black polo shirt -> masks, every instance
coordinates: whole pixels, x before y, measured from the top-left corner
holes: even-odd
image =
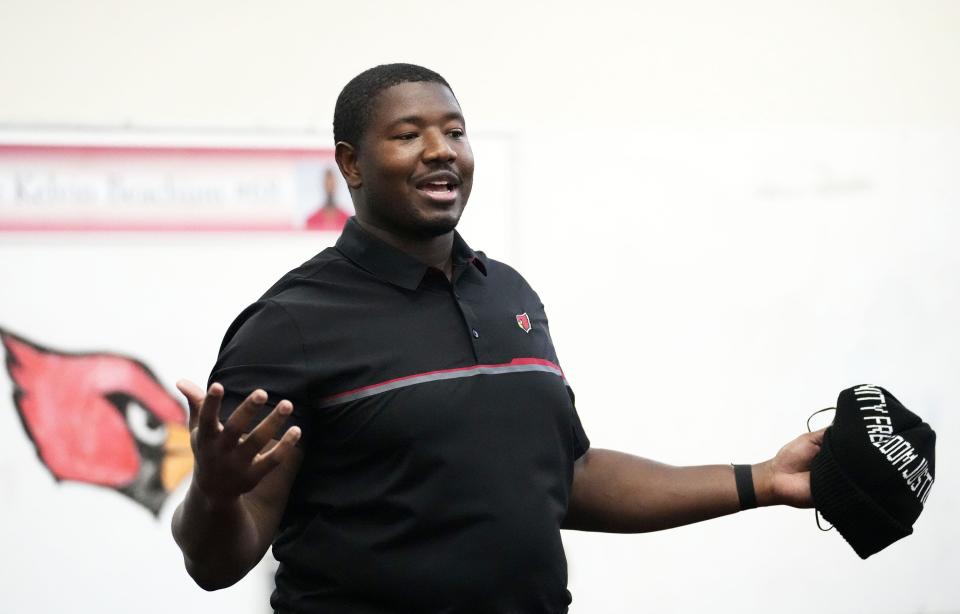
[[[553,348],[542,303],[524,279],[510,267],[474,252],[456,235],[453,280],[364,232],[352,219],[336,244],[281,278],[261,299],[243,312],[229,328],[211,377],[228,391],[223,418],[255,387],[265,388],[273,402],[290,398],[295,407],[291,420],[302,427],[303,465],[292,489],[273,552],[280,562],[272,604],[278,612],[345,613],[445,612],[564,613],[570,600],[560,527],[567,509],[574,462],[589,446]]]

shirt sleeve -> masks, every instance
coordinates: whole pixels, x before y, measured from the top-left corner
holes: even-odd
[[[217,360],[209,378],[208,385],[218,381],[225,391],[220,413],[220,421],[226,421],[244,399],[254,390],[261,388],[268,393],[268,401],[247,427],[248,432],[265,418],[278,402],[285,399],[293,403],[294,409],[287,422],[275,435],[280,436],[291,425],[300,425],[305,440],[309,430],[311,376],[300,330],[295,321],[283,306],[272,300],[265,300],[251,305],[232,323],[223,340]]]
[[[570,397],[572,408],[571,427],[573,432],[574,448],[574,460],[578,459],[590,449],[590,441],[586,434],[576,409],[575,400],[575,395],[571,387],[567,384],[567,391]]]
[[[576,407],[574,391],[568,382],[565,382],[567,392],[570,398],[571,408],[571,414],[570,418],[573,440],[573,444],[574,460],[578,459],[590,449],[590,442],[587,436],[578,414]],[[558,365],[561,365],[549,329],[549,321],[546,315],[546,310],[544,305],[535,291],[531,290],[537,298],[541,312],[544,318],[544,327],[548,340],[548,359]]]

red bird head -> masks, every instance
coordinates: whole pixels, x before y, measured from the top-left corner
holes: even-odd
[[[113,488],[157,514],[170,492],[192,470],[192,459],[184,409],[162,386],[149,368],[135,359],[110,353],[63,353],[43,348],[0,329],[0,338],[6,350],[6,366],[15,386],[13,397],[25,429],[35,446],[40,459],[57,480],[71,480]]]

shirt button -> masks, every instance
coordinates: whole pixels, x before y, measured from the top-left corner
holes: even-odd
[[[472,330],[472,335],[475,339],[479,339],[480,335],[478,331],[475,329]]]

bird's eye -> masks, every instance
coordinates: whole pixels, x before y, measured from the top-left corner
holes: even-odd
[[[131,398],[126,405],[126,418],[129,429],[135,438],[146,445],[157,446],[162,445],[167,439],[167,427],[155,418],[152,413]]]

